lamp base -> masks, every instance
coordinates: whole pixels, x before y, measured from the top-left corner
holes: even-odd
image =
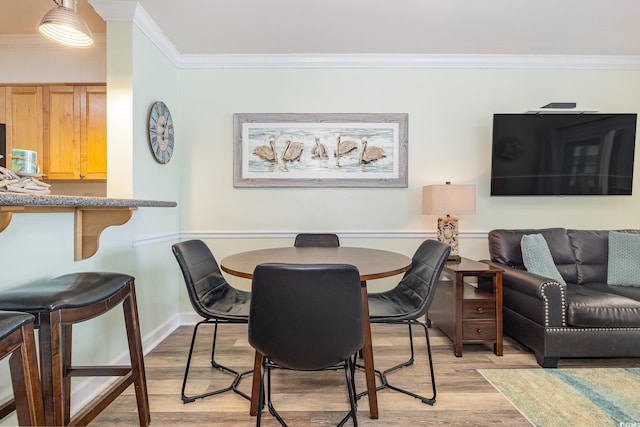
[[[457,263],[461,262],[461,257],[458,255],[450,255],[447,260],[447,262]]]
[[[449,245],[452,248],[448,259],[450,261],[460,261],[460,257],[458,251],[458,218],[453,216],[448,215],[438,218],[438,224],[437,237],[439,242]]]

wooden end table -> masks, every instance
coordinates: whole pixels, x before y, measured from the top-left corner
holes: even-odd
[[[502,307],[502,270],[480,262],[465,258],[458,262],[447,262],[445,266],[432,303],[427,314],[427,325],[435,324],[443,333],[454,341],[454,355],[462,358],[463,343],[494,343],[494,355],[503,356]],[[464,281],[468,276],[477,278],[476,286]]]

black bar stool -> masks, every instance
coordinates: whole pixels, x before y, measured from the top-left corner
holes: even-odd
[[[40,366],[45,419],[46,424],[54,426],[69,425],[85,425],[93,419],[130,385],[134,383],[140,426],[147,426],[150,422],[150,415],[136,300],[134,278],[126,274],[101,272],[86,272],[63,275],[39,284],[3,291],[0,295],[0,310],[23,311],[35,315],[35,325],[39,331]],[[131,362],[130,366],[100,366],[72,367],[72,325],[100,316],[120,304],[122,304]],[[122,376],[119,380],[71,419],[70,412],[71,377]]]
[[[0,407],[0,420],[15,410],[17,411],[18,424],[22,426],[40,426],[45,425],[40,381],[38,371],[38,367],[33,325],[34,317],[30,314],[18,312],[0,311],[0,359],[4,359],[7,355],[11,355],[9,361],[13,389],[14,399]]]

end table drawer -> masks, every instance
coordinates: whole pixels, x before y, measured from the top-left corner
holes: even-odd
[[[496,326],[495,321],[484,321],[480,322],[474,321],[472,322],[463,322],[463,326],[462,337],[463,340],[492,340],[496,339]]]
[[[487,300],[464,300],[462,313],[463,319],[495,319],[495,301]]]

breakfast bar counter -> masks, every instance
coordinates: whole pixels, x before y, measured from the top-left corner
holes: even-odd
[[[178,203],[171,201],[164,201],[94,197],[8,193],[0,193],[0,233],[9,226],[14,213],[44,213],[73,212],[75,216],[75,244],[74,257],[76,261],[88,258],[97,253],[99,236],[106,227],[124,224],[131,218],[133,211],[140,207],[176,207]]]

